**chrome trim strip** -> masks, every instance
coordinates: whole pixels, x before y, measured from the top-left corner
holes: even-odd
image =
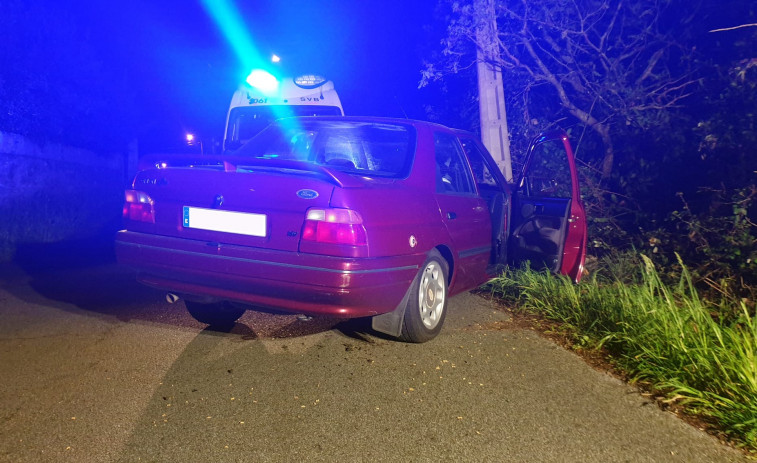
[[[341,270],[299,265],[249,259],[237,257],[216,255],[183,250],[179,250],[149,245],[120,241],[116,244],[127,246],[163,251],[173,253],[196,256],[233,261],[250,263],[251,264],[266,265],[305,270],[318,271],[343,274],[365,274],[389,272],[393,271],[416,270],[420,267],[414,265],[399,267],[378,269],[360,270]]]
[[[485,246],[487,247],[482,247],[470,249],[459,252],[459,257],[461,258],[465,258],[480,254],[489,253],[491,252],[491,246]]]

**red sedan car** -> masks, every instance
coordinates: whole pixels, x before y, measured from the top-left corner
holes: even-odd
[[[426,122],[377,118],[321,117],[284,119],[274,123],[232,155],[157,160],[137,174],[124,205],[125,229],[117,234],[116,249],[119,262],[137,269],[139,281],[181,296],[194,318],[212,325],[231,325],[247,308],[266,307],[298,313],[346,317],[373,317],[373,329],[413,342],[424,342],[436,336],[443,325],[450,296],[479,286],[497,273],[498,267],[526,260],[578,280],[582,275],[586,244],[586,224],[572,151],[564,133],[540,136],[531,146],[523,173],[516,187],[508,185],[490,155],[473,134]]]

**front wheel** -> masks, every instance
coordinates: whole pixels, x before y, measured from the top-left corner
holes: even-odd
[[[238,306],[226,301],[211,303],[202,303],[186,300],[185,305],[190,315],[198,321],[209,325],[210,327],[223,329],[232,327],[237,320],[244,314],[245,308]]]
[[[448,268],[447,263],[438,252],[432,250],[414,281],[403,319],[402,332],[400,338],[405,341],[419,343],[428,341],[436,337],[441,330],[446,317],[447,307],[447,278]]]

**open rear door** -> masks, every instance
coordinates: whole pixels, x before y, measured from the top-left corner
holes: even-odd
[[[524,168],[513,196],[511,215],[510,255],[512,264],[530,260],[532,268],[548,268],[551,272],[566,274],[577,282],[582,276],[585,257],[587,232],[585,210],[581,200],[577,173],[574,157],[567,135],[563,132],[555,132],[538,136],[531,144]]]

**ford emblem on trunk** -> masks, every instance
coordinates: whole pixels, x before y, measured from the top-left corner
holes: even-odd
[[[304,199],[314,199],[318,197],[319,196],[318,192],[315,191],[310,189],[302,189],[296,192],[297,196]]]

